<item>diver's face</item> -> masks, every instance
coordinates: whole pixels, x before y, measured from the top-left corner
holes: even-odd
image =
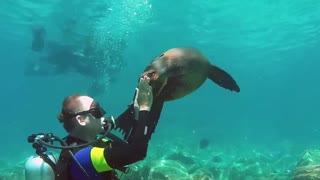
[[[103,119],[101,118],[96,118],[89,113],[87,116],[87,121],[85,126],[88,131],[93,134],[97,135],[103,132],[104,128],[103,130]]]
[[[104,111],[93,99],[87,96],[83,96],[79,97],[82,104],[83,108],[82,112],[86,112],[82,115],[81,114],[82,120],[81,122],[77,121],[85,128],[83,128],[88,134],[92,134],[97,135],[101,133],[104,129],[103,128],[103,116],[105,112]]]

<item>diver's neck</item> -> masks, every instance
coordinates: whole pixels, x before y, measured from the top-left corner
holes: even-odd
[[[90,142],[95,141],[97,137],[96,135],[92,135],[86,134],[82,132],[83,133],[79,132],[80,133],[75,132],[71,132],[70,135],[71,136],[72,136],[86,142]]]

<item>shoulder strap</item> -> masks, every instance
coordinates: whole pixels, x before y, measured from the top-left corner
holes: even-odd
[[[60,156],[56,165],[55,176],[55,180],[66,180],[71,179],[69,173],[68,174],[69,167],[69,163],[71,158],[67,150],[62,150],[62,153],[61,151]]]
[[[60,156],[56,165],[55,174],[55,180],[70,180],[71,178],[69,169],[69,165],[71,161],[72,158],[68,149],[63,149],[60,154]],[[75,153],[79,150],[79,148],[76,148],[72,149],[72,152]],[[74,143],[70,145],[75,145],[78,143]]]

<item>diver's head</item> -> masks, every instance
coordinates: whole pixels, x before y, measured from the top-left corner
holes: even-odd
[[[81,139],[88,141],[96,138],[96,136],[104,131],[103,127],[105,122],[104,123],[105,118],[103,117],[106,113],[102,107],[100,107],[99,103],[92,98],[88,96],[83,96],[78,94],[74,94],[76,95],[69,96],[64,99],[62,106],[62,112],[58,116],[59,121],[63,124],[66,131],[70,133],[70,135],[74,136]]]

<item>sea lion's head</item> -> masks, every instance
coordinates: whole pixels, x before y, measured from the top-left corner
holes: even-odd
[[[141,77],[145,76],[149,77],[151,82],[154,81],[158,80],[159,78],[159,74],[156,69],[155,69],[151,67],[149,69],[144,72],[141,76]]]
[[[144,71],[144,73],[140,76],[147,76],[149,77],[151,82],[154,81],[161,81],[165,75],[167,71],[167,66],[163,57],[164,57],[164,54],[162,54],[156,58],[148,65]]]
[[[165,86],[167,78],[167,66],[165,60],[163,59],[164,55],[165,54],[162,54],[156,58],[149,64],[141,75],[141,77],[146,76],[148,76],[150,79],[150,84],[153,88],[154,92],[155,95],[159,93],[164,86]]]

